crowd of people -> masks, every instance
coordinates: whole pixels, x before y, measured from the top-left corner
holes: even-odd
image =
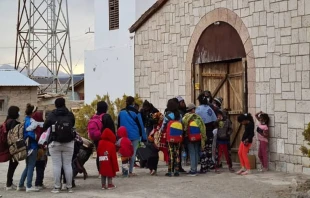
[[[101,179],[101,189],[113,189],[117,187],[112,180],[119,170],[118,155],[121,161],[121,171],[122,177],[129,177],[138,176],[134,173],[137,157],[140,161],[140,167],[149,169],[152,176],[157,174],[157,169],[159,158],[159,151],[162,151],[167,167],[166,177],[179,176],[181,172],[193,177],[199,174],[204,174],[212,170],[219,174],[222,166],[221,159],[224,154],[230,172],[235,172],[232,166],[230,137],[233,132],[232,122],[229,117],[228,111],[222,108],[223,98],[212,98],[210,91],[204,91],[198,96],[199,106],[192,103],[186,105],[185,100],[180,96],[169,99],[164,113],[162,113],[149,102],[145,100],[140,110],[132,96],[126,98],[126,107],[119,112],[117,125],[108,113],[108,104],[104,101],[97,102],[97,113],[90,118],[87,129],[89,140],[80,137],[78,132],[74,131],[75,119],[73,113],[69,111],[62,97],[55,100],[55,110],[45,113],[32,104],[27,105],[23,122],[18,121],[20,116],[20,107],[13,106],[9,107],[7,118],[0,128],[0,158],[0,162],[9,162],[7,177],[6,190],[13,190],[31,192],[37,192],[46,187],[43,182],[45,169],[47,164],[48,156],[51,156],[53,169],[54,184],[52,193],[58,193],[62,190],[72,193],[75,186],[74,177],[79,173],[84,173],[84,180],[87,176],[87,172],[83,166],[91,154],[94,146],[97,151],[96,166]],[[246,175],[251,173],[249,160],[247,155],[252,144],[255,130],[258,134],[259,148],[259,156],[262,166],[261,171],[268,171],[267,149],[268,145],[268,126],[269,118],[266,113],[260,112],[255,115],[258,122],[256,129],[254,120],[251,114],[241,114],[238,118],[238,122],[245,126],[238,152],[241,168],[236,174]],[[18,134],[22,129],[22,139],[14,142],[15,147],[22,148],[25,143],[25,155],[23,158],[21,151],[13,153],[10,149],[13,144],[4,143],[11,133]],[[13,183],[13,178],[16,168],[23,159],[27,162],[17,187]],[[190,168],[187,173],[181,165],[190,162]],[[32,183],[34,170],[36,170],[36,178],[34,187]]]

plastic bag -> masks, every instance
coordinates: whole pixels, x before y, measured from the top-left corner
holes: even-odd
[[[38,142],[39,145],[44,145],[48,144],[48,142],[50,134],[50,129],[50,128],[46,130],[48,131],[43,132]]]

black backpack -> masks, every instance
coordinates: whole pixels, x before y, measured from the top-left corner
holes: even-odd
[[[73,141],[75,137],[75,134],[73,130],[72,122],[69,116],[57,116],[57,119],[55,125],[55,131],[53,139],[54,141],[62,143],[67,143]]]

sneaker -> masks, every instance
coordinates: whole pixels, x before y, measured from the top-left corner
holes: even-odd
[[[32,188],[26,188],[26,192],[28,193],[33,192],[39,192],[40,190],[34,187],[30,187]]]
[[[165,176],[170,177],[172,176],[171,172],[169,172],[165,174]]]
[[[66,184],[63,184],[61,190],[62,191],[68,190],[67,189],[67,188]]]
[[[156,171],[154,170],[153,169],[150,173],[150,175],[154,176],[155,174],[156,176]]]
[[[106,190],[107,188],[107,186],[106,185],[102,185],[102,190]]]
[[[243,169],[242,167],[240,170],[236,172],[236,174],[240,175],[247,170]]]
[[[22,187],[17,187],[16,191],[26,191],[26,187],[24,186]]]
[[[73,192],[72,188],[67,188],[68,193],[73,193]]]
[[[243,172],[242,171],[241,175],[246,175],[251,174],[251,171],[249,170],[247,170]]]
[[[189,171],[187,176],[197,176],[196,172],[190,171]]]
[[[59,193],[60,191],[60,189],[59,188],[55,188],[50,192],[53,193]]]
[[[6,186],[6,191],[10,191],[18,189],[17,188],[17,186],[13,184],[11,186],[7,187]]]
[[[176,177],[180,176],[179,172],[175,172],[174,175]]]
[[[116,185],[112,184],[108,184],[107,189],[110,190],[117,188],[116,187]]]

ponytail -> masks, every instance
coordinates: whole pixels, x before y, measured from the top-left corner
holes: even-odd
[[[247,114],[242,114],[238,116],[238,122],[240,123],[246,120],[250,122],[254,123],[254,121],[253,116],[249,113],[245,113]]]

